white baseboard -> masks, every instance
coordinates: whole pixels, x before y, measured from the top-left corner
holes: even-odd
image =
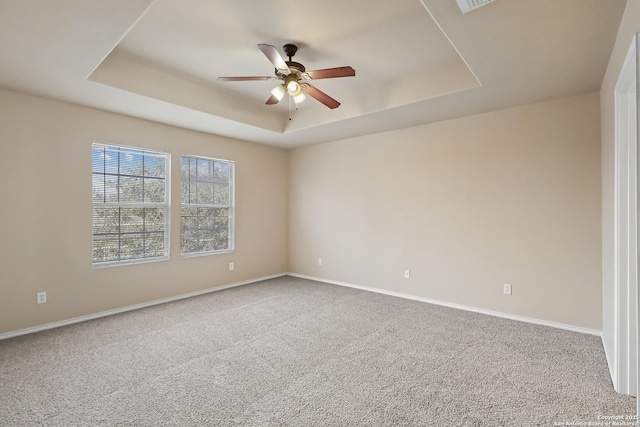
[[[287,272],[278,274],[267,276],[207,289],[142,303],[96,313],[64,320],[41,325],[0,334],[0,340],[33,333],[95,319],[121,313],[179,300],[193,297],[222,290],[240,286],[287,275]]]
[[[518,321],[572,331],[591,335],[602,336],[601,331],[537,319],[514,315],[457,304],[391,291],[332,280],[289,272],[272,275],[193,292],[133,305],[50,323],[0,334],[0,340],[33,333],[95,319],[179,300],[240,286],[287,275],[300,278],[311,280],[378,293],[457,309]]]
[[[306,279],[368,291],[427,303],[457,309],[523,322],[528,323],[562,329],[580,333],[598,336],[602,337],[602,331],[570,325],[538,319],[520,316],[468,306],[442,301],[386,290],[358,285],[316,277],[298,274],[290,272],[286,275]]]
[[[604,349],[605,357],[607,362],[608,368],[614,389],[617,391],[618,386],[617,381],[617,377],[615,374],[614,366],[612,362],[613,362],[613,360],[609,353],[609,349],[606,345],[604,337],[604,335],[602,335],[602,344]]]

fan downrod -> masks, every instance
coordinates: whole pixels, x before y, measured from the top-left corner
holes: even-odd
[[[287,65],[293,73],[297,76],[298,80],[301,78],[302,73],[306,72],[303,64],[291,60],[293,56],[294,56],[298,49],[297,45],[291,44],[286,44],[283,46],[283,50],[288,58],[290,58],[286,62]],[[284,75],[278,69],[276,69],[276,75],[281,79]]]
[[[292,61],[292,58],[296,53],[298,49],[298,47],[296,45],[292,44],[285,44],[283,47],[283,49],[285,53],[289,58],[289,61]]]

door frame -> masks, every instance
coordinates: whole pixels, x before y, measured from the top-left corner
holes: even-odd
[[[640,303],[640,296],[638,290],[638,230],[640,230],[638,202],[639,176],[638,123],[638,50],[639,34],[635,34],[633,38],[615,88],[615,153],[614,264],[614,351],[612,379],[617,392],[635,396],[640,382],[638,364],[638,307]],[[638,402],[638,413],[640,413],[640,402]]]

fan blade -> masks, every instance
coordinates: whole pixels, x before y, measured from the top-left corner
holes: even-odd
[[[302,84],[301,86],[307,94],[314,98],[328,107],[334,109],[340,106],[339,102],[320,90],[308,84]]]
[[[274,105],[278,103],[280,101],[275,96],[271,95],[269,99],[267,100],[265,104],[270,105]]]
[[[355,71],[352,67],[348,66],[343,66],[345,67],[340,67],[325,69],[309,71],[306,72],[311,79],[322,79],[331,78],[344,77],[355,76]]]
[[[276,68],[276,69],[281,70],[289,71],[289,68],[285,61],[282,57],[278,51],[274,46],[266,44],[258,44],[258,47],[262,52]]]
[[[222,81],[258,81],[275,80],[275,77],[265,76],[248,76],[244,77],[218,77],[217,80]]]

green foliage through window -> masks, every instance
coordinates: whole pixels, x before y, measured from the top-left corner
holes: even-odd
[[[169,257],[168,230],[169,226],[167,176],[168,154],[131,148],[112,146],[95,143],[92,148],[92,175],[93,223],[93,264],[97,265]]]
[[[208,253],[233,250],[233,193],[234,163],[230,161],[197,157],[182,156],[181,161],[181,254],[188,254]]]

